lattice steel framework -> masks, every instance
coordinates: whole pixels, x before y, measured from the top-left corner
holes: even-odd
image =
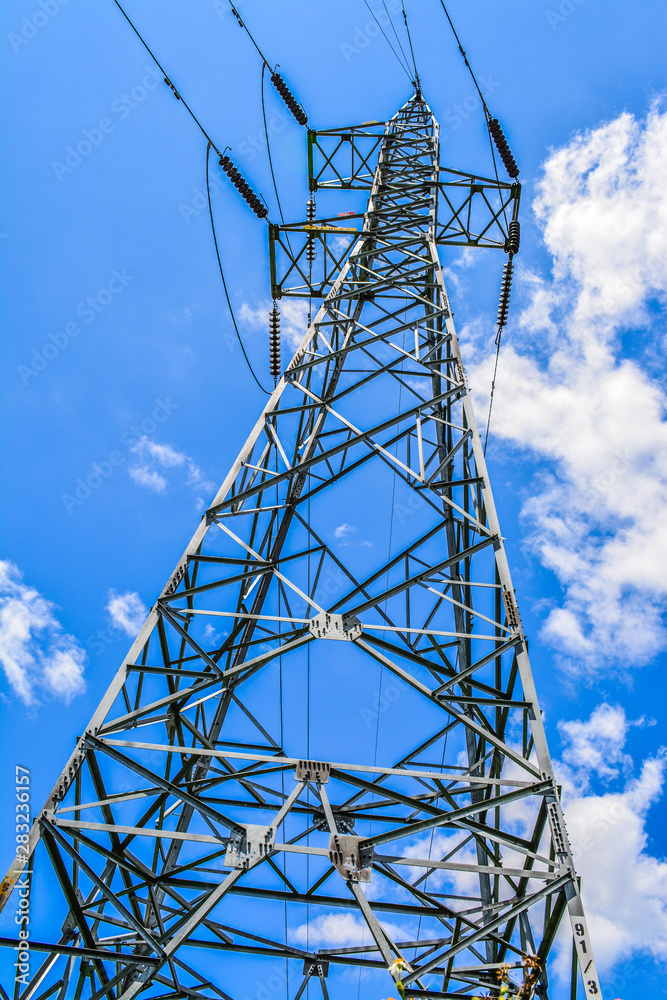
[[[360,970],[365,996],[386,996],[388,965],[402,955],[406,995],[439,998],[499,994],[503,975],[510,996],[548,996],[547,958],[563,913],[568,910],[588,996],[600,990],[504,547],[438,256],[437,244],[506,246],[506,217],[518,208],[518,187],[439,168],[437,122],[418,94],[389,122],[310,135],[311,188],[370,188],[368,206],[358,231],[353,217],[271,229],[273,295],[322,293],[324,302],[33,825],[29,848],[35,871],[44,873],[31,919],[31,982],[15,990],[25,1000],[154,997],[224,998],[244,996],[248,956],[266,963],[268,991],[297,1000],[308,985],[326,998],[349,994],[351,970]],[[22,870],[18,862],[2,884],[5,901]],[[362,525],[372,542],[349,544],[354,525]],[[299,263],[308,246],[318,249],[316,262]],[[374,147],[375,170],[363,150],[364,138]]]

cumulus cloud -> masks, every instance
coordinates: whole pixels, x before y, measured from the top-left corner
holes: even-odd
[[[146,619],[148,611],[136,592],[127,592],[119,594],[112,590],[109,593],[106,608],[113,626],[120,629],[133,638],[136,635]]]
[[[185,453],[178,451],[168,444],[160,444],[151,439],[146,434],[131,445],[130,450],[136,457],[128,467],[128,473],[134,482],[157,493],[163,493],[169,484],[168,478],[159,471],[180,468],[187,472],[185,484],[198,493],[212,494],[216,488],[214,483],[207,479],[198,465]]]
[[[626,775],[632,766],[632,758],[623,752],[629,727],[655,723],[642,717],[633,721],[627,719],[623,707],[603,704],[596,708],[588,720],[559,721],[558,726],[561,737],[566,744],[562,759],[578,776],[577,784],[581,789],[585,780],[587,786],[592,775],[596,775],[605,782],[618,777],[622,771]]]
[[[337,539],[344,539],[352,533],[356,532],[356,528],[347,523],[343,523],[335,528],[334,533],[334,537]]]
[[[44,690],[66,702],[86,689],[83,674],[86,654],[73,636],[66,633],[54,614],[54,605],[33,588],[26,585],[17,566],[9,561],[0,561],[0,661],[10,686],[25,705],[36,704],[35,689]]]
[[[524,279],[530,301],[510,332],[511,343],[503,350],[491,428],[497,442],[527,450],[537,467],[524,513],[530,528],[530,544],[543,564],[554,572],[564,591],[561,605],[550,610],[544,636],[560,650],[570,669],[586,668],[591,674],[613,662],[625,669],[651,660],[667,641],[660,615],[667,587],[667,399],[661,379],[653,376],[646,356],[622,357],[621,336],[631,330],[641,334],[633,340],[639,347],[664,335],[664,303],[667,296],[667,193],[661,174],[667,152],[667,114],[656,105],[642,122],[628,114],[576,137],[546,160],[534,207],[554,267],[550,279],[529,271]],[[470,377],[479,392],[491,382],[492,357],[477,360]]]
[[[624,960],[642,955],[664,962],[667,957],[667,860],[650,854],[647,821],[649,813],[662,797],[667,765],[667,747],[642,762],[637,776],[632,776],[633,759],[624,752],[629,727],[644,721],[629,722],[622,708],[605,705],[597,708],[587,720],[561,724],[559,728],[564,741],[563,762],[556,769],[563,781],[563,803],[577,870],[582,879],[582,892],[597,962],[602,972],[607,973]],[[596,773],[607,782],[620,776],[621,771],[625,775],[614,787],[603,792],[591,791],[592,778]],[[569,945],[563,941],[560,966],[564,977],[569,959]]]

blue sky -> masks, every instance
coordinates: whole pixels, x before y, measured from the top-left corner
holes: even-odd
[[[664,325],[667,202],[659,174],[666,152],[663,3],[583,0],[457,0],[450,10],[492,110],[502,121],[522,173],[523,239],[499,381],[489,465],[552,747],[564,778],[569,819],[608,996],[630,1000],[656,992],[667,949],[665,810],[662,794],[665,640],[660,618],[667,586]],[[23,614],[6,621],[0,686],[2,795],[12,802],[15,764],[30,767],[33,808],[38,809],[116,669],[142,605],[150,605],[247,435],[263,402],[235,345],[217,272],[205,202],[205,142],[110,0],[14,0],[2,6],[4,174],[0,251],[3,257],[3,560],[3,605]],[[317,128],[387,118],[410,96],[410,87],[361,0],[247,1],[239,5],[270,60],[276,61]],[[128,2],[128,10],[220,148],[230,145],[237,164],[275,210],[263,141],[259,57],[222,2]],[[489,172],[488,148],[478,99],[436,0],[412,0],[408,8],[425,94],[441,124],[442,164]],[[215,208],[227,277],[249,354],[267,384],[265,315],[269,296],[266,231],[215,168]],[[480,419],[486,403],[501,260],[491,254],[442,256]],[[285,218],[302,220],[307,196],[304,135],[271,91],[266,111]],[[13,829],[9,820],[0,825],[3,868],[12,855]],[[328,201],[332,214],[362,204],[355,195]],[[284,308],[287,337],[299,330],[299,312]],[[95,470],[95,488],[75,490]],[[86,155],[67,153],[84,139]],[[0,933],[12,933],[5,912]]]

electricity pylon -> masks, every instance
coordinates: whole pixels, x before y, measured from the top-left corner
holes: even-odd
[[[548,953],[567,909],[588,996],[601,994],[508,564],[438,255],[438,245],[485,246],[514,251],[508,219],[516,220],[520,187],[439,167],[438,124],[418,93],[389,122],[309,134],[310,187],[370,189],[366,213],[270,229],[273,295],[323,296],[323,303],[227,477],[179,561],[32,828],[28,848],[2,884],[6,900],[28,858],[40,877],[33,898],[30,974],[15,994],[25,1000],[153,997],[242,998],[265,964],[264,992],[299,1000],[309,983],[327,998],[349,995],[351,972],[364,973],[364,995],[386,996],[388,965],[403,957],[402,990],[408,997],[548,996]]]

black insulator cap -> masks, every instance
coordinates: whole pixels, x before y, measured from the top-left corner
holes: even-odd
[[[510,177],[514,180],[519,174],[519,169],[509,147],[498,119],[494,118],[488,118],[488,128],[507,172]]]
[[[294,97],[291,93],[285,82],[277,72],[274,72],[271,77],[272,83],[295,118],[300,125],[306,125],[308,120],[307,116]]]
[[[506,252],[516,255],[519,251],[520,245],[520,224],[518,220],[514,220],[510,222],[508,236],[504,248]]]
[[[513,262],[511,256],[507,261],[504,267],[502,280],[497,320],[498,327],[501,328],[505,326],[507,322],[513,270]]]
[[[276,383],[280,375],[281,365],[280,315],[277,306],[274,306],[269,314],[269,361],[270,373]]]
[[[261,201],[261,199],[257,196],[229,156],[225,154],[220,157],[219,164],[226,173],[233,184],[251,208],[258,218],[263,219],[268,215],[268,211]]]

